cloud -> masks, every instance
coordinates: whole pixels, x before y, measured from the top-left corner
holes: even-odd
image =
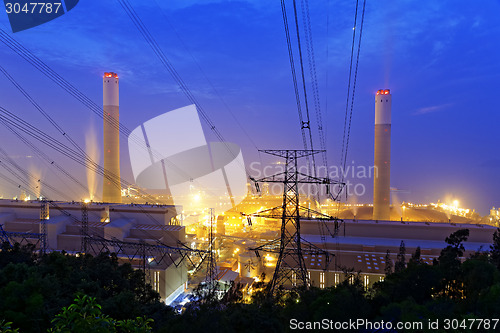
[[[451,107],[454,104],[452,103],[448,103],[446,104],[438,105],[420,108],[412,114],[417,116],[420,115],[442,111],[447,108]]]

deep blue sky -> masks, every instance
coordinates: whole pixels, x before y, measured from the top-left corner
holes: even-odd
[[[456,198],[467,208],[474,208],[484,215],[493,206],[500,206],[499,110],[500,52],[500,1],[377,1],[367,0],[367,4],[348,160],[348,164],[367,166],[373,163],[374,94],[378,89],[389,88],[393,95],[392,116],[392,171],[391,186],[402,191],[398,195],[400,200],[426,202]],[[226,139],[242,146],[246,163],[261,160],[253,144],[261,149],[302,147],[279,1],[149,0],[131,2],[165,53]],[[86,0],[62,17],[41,26],[11,35],[98,104],[102,103],[102,72],[115,70],[120,76],[120,120],[130,129],[159,114],[189,103],[116,1]],[[310,1],[310,9],[323,120],[326,125],[329,163],[339,165],[355,1]],[[82,145],[91,126],[99,134],[102,130],[101,121],[87,109],[6,47],[0,43],[0,62],[46,110]],[[2,75],[0,79],[1,99],[0,105],[35,123],[55,137],[57,133],[25,100]],[[34,170],[41,168],[35,159],[24,158],[30,152],[2,129],[3,147],[22,164]],[[121,139],[123,176],[132,182],[125,137]],[[371,202],[372,179],[364,181],[367,193],[356,201]],[[85,170],[61,159],[78,177],[85,179]],[[7,15],[0,14],[0,27],[10,32]],[[49,169],[41,173],[53,183],[57,182]],[[9,190],[3,186],[1,195],[10,194]],[[205,130],[209,139],[214,139],[210,131]]]

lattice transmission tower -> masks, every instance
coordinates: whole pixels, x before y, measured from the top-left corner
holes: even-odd
[[[299,171],[298,160],[302,158],[322,152],[322,150],[261,150],[259,151],[285,159],[285,166],[284,171],[270,176],[257,179],[250,178],[256,183],[257,189],[259,183],[278,183],[283,184],[283,202],[281,206],[261,211],[250,215],[271,218],[280,218],[282,222],[280,238],[254,249],[257,254],[261,250],[274,252],[279,246],[279,255],[273,276],[268,286],[268,294],[274,295],[277,290],[287,286],[296,287],[308,287],[310,283],[306,265],[303,253],[318,253],[325,254],[325,260],[329,260],[331,254],[307,241],[302,239],[300,226],[301,212],[305,212],[307,216],[314,216],[314,219],[334,221],[335,234],[338,229],[338,219],[307,208],[300,205],[299,184],[313,184],[327,186],[326,192],[331,193],[330,186],[341,183],[329,179],[310,176]]]

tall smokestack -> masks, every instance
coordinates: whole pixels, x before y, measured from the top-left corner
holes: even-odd
[[[377,91],[375,99],[375,115],[374,164],[376,172],[374,179],[373,206],[373,220],[390,220],[390,157],[391,135],[391,112],[392,96],[389,89]]]
[[[121,203],[120,170],[119,132],[119,82],[118,75],[113,72],[105,72],[103,79],[103,96],[104,124],[103,128],[104,156],[104,168],[103,191],[102,199],[104,202]]]

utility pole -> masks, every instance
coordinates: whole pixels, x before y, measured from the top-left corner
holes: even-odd
[[[81,219],[81,249],[82,253],[86,254],[88,251],[88,236],[89,238],[88,231],[88,205],[86,202],[82,202],[81,211],[82,216]]]
[[[40,253],[45,254],[48,248],[47,233],[46,221],[49,217],[49,211],[48,204],[47,200],[43,199],[41,203],[40,217],[41,235],[42,239],[41,240],[41,244]]]

